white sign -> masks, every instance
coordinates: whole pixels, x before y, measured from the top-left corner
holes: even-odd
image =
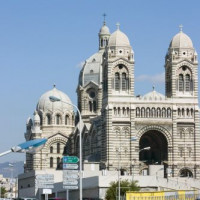
[[[64,163],[63,165],[63,169],[78,169],[78,164],[70,164]]]
[[[47,185],[49,184],[38,184],[37,187],[40,188],[49,189],[53,189],[54,187],[54,185],[52,184]]]
[[[66,189],[70,190],[74,189],[78,189],[78,186],[73,186],[63,185],[63,188]]]
[[[79,171],[77,170],[63,170],[63,179],[68,179],[66,178],[73,179],[78,179],[79,177]]]
[[[43,194],[52,194],[52,190],[50,189],[43,189]]]
[[[54,186],[53,187],[54,181],[54,175],[52,174],[37,174],[36,177],[36,187],[41,188],[47,188],[47,189],[49,188],[53,188]]]
[[[63,180],[63,185],[78,185],[78,181],[75,179],[67,179]]]

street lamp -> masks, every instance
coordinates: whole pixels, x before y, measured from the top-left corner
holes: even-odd
[[[147,147],[146,147],[142,149],[139,150],[139,153],[142,151],[146,150],[150,150],[152,148],[149,146]]]
[[[12,199],[13,195],[13,186],[12,188],[13,184],[13,169],[14,165],[10,163],[9,162],[10,172],[11,170],[10,184],[10,196]]]
[[[25,142],[13,147],[9,150],[2,153],[0,153],[0,157],[10,153],[12,152],[27,153],[33,153],[31,154],[35,153],[35,152],[40,150],[45,144],[47,140],[46,138],[41,138],[43,139],[36,139]]]
[[[80,154],[79,156],[80,160],[79,158],[80,162],[80,189],[79,187],[80,191],[80,200],[82,200],[82,138],[81,131],[81,127],[80,122],[81,124],[82,118],[80,112],[77,106],[71,103],[63,101],[60,99],[54,96],[50,96],[49,98],[51,102],[62,102],[69,105],[73,106],[77,111],[79,116],[79,134],[80,132],[79,137],[79,142]]]

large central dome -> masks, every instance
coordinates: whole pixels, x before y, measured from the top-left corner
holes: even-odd
[[[67,111],[73,111],[73,107],[71,105],[68,104],[71,104],[72,104],[70,99],[66,94],[59,90],[54,86],[55,87],[51,90],[43,94],[40,98],[37,105],[36,109],[37,111],[48,112],[53,112],[51,113],[58,111],[64,112]],[[60,101],[62,102],[51,102],[49,99],[50,96],[54,96],[62,100]],[[65,101],[66,103],[64,103]]]

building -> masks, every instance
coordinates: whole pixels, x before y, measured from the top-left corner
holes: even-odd
[[[84,159],[91,161],[101,161],[101,167],[111,171],[117,168],[119,158],[121,161],[121,174],[128,173],[141,174],[148,173],[148,167],[155,164],[164,165],[166,175],[168,170],[172,172],[172,176],[188,176],[196,178],[200,178],[200,148],[198,90],[198,68],[197,53],[194,48],[192,41],[180,28],[180,32],[173,37],[169,45],[165,60],[165,95],[159,93],[154,90],[143,96],[135,96],[134,91],[134,53],[127,36],[119,29],[119,25],[114,33],[110,34],[109,30],[104,21],[104,24],[99,33],[99,52],[93,55],[86,61],[80,74],[78,87],[77,91],[78,95],[78,105],[82,114],[84,123],[83,134]],[[140,151],[146,147],[151,147],[150,151]],[[77,138],[74,133],[74,140],[76,144]],[[130,141],[133,137],[138,139]],[[79,146],[75,146],[75,151]]]
[[[115,171],[120,170],[122,175],[149,175],[154,169],[158,169],[157,165],[162,166],[164,170],[164,176],[200,178],[200,137],[198,95],[198,66],[197,53],[189,36],[183,33],[181,26],[179,32],[171,39],[165,59],[165,94],[161,94],[154,89],[144,96],[136,96],[134,92],[134,69],[135,67],[134,52],[130,44],[129,38],[120,29],[119,25],[117,25],[117,30],[111,34],[105,22],[99,31],[99,51],[86,60],[79,77],[77,90],[78,100],[78,106],[82,116],[81,129],[79,130],[79,122],[75,124],[75,115],[72,107],[65,103],[59,102],[50,102],[49,96],[54,96],[59,97],[62,101],[71,103],[69,97],[55,87],[50,91],[41,96],[37,105],[33,120],[29,118],[27,122],[27,130],[25,134],[26,140],[44,137],[48,139],[44,148],[39,152],[33,155],[27,154],[26,157],[25,174],[31,173],[38,170],[54,170],[55,173],[62,169],[62,155],[79,155],[79,133],[81,130],[83,142],[83,161],[91,163],[96,162],[100,162],[100,170]],[[19,187],[27,187],[22,178],[19,182]]]

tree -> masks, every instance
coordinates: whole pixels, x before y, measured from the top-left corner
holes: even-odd
[[[127,180],[121,180],[120,183],[120,197],[125,196],[126,191],[139,191],[140,189],[138,185],[137,186],[137,181],[131,181],[131,182]],[[106,200],[116,200],[116,198],[118,195],[118,181],[115,182],[115,181],[110,183],[110,187],[107,189],[106,194]]]
[[[6,187],[1,187],[0,190],[0,198],[4,197],[5,193],[7,192],[5,188]]]

